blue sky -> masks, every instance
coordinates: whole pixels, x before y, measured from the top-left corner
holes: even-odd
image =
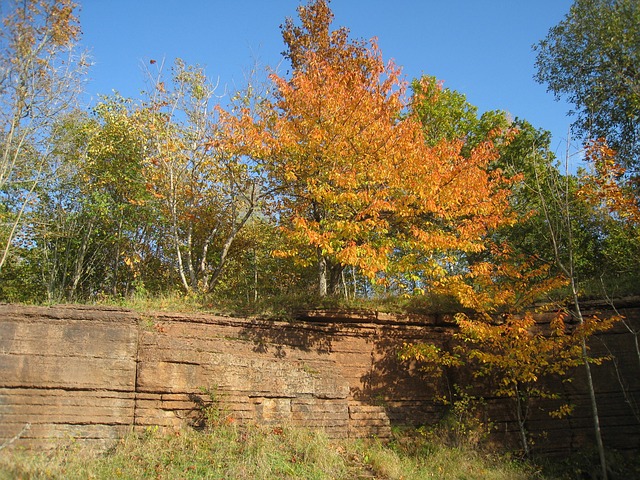
[[[409,80],[425,74],[436,76],[447,87],[463,93],[481,112],[494,109],[506,110],[514,117],[525,118],[537,127],[549,130],[553,133],[553,149],[560,155],[564,152],[570,119],[566,114],[570,106],[555,101],[551,93],[533,80],[535,55],[530,46],[545,37],[549,29],[563,19],[573,1],[567,0],[334,0],[329,4],[334,13],[334,28],[344,26],[350,29],[352,38],[376,38],[385,59],[393,59]],[[143,66],[152,59],[165,62],[168,68],[177,56],[189,63],[202,65],[213,80],[219,79],[219,92],[242,85],[245,73],[257,62],[276,69],[282,62],[281,53],[284,49],[279,27],[288,16],[296,18],[296,7],[307,1],[289,0],[81,0],[80,18],[83,32],[82,45],[88,49],[94,64],[90,72],[86,102],[94,102],[98,94],[110,94],[114,89],[126,96],[138,97],[144,86]]]

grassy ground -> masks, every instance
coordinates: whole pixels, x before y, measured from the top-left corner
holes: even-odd
[[[376,311],[403,314],[407,313],[428,314],[457,313],[465,309],[450,296],[433,294],[408,298],[393,296],[368,298],[346,299],[339,297],[328,297],[322,298],[310,294],[302,295],[281,296],[260,299],[256,302],[240,303],[235,299],[211,296],[188,296],[175,292],[161,295],[149,295],[145,294],[114,298],[105,296],[95,300],[94,304],[124,307],[140,312],[161,311],[188,313],[201,312],[242,317],[251,316],[274,319],[290,319],[295,317],[297,312],[301,310],[327,309]]]
[[[167,434],[150,429],[142,435],[132,435],[123,439],[106,452],[92,452],[82,448],[80,444],[67,445],[45,454],[36,454],[13,449],[0,450],[0,479],[252,479],[443,479],[519,480],[552,478],[543,476],[535,466],[463,446],[449,447],[422,440],[417,436],[400,438],[388,445],[375,441],[331,441],[320,433],[297,429],[266,427],[240,427],[233,425],[221,425],[202,432],[187,429]]]

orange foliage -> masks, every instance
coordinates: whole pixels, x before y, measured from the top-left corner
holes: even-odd
[[[567,280],[562,276],[550,273],[550,265],[540,261],[537,257],[517,253],[507,244],[492,244],[489,248],[491,255],[490,259],[472,264],[467,274],[449,278],[445,283],[448,290],[455,295],[464,307],[472,309],[487,318],[496,313],[517,313],[539,301],[546,293],[567,285]]]
[[[490,173],[487,167],[499,155],[490,137],[467,157],[460,155],[464,140],[444,141],[429,147],[424,140],[422,125],[410,108],[415,100],[405,98],[406,84],[400,77],[400,70],[391,62],[385,63],[375,42],[350,42],[345,28],[330,33],[331,12],[324,1],[319,0],[299,9],[302,27],[297,27],[289,20],[282,31],[294,69],[290,79],[272,73],[271,79],[276,88],[275,100],[257,119],[247,110],[235,118],[230,115],[224,117],[229,135],[240,154],[251,156],[260,162],[278,193],[281,224],[288,237],[297,245],[296,254],[321,255],[331,259],[334,264],[355,266],[371,278],[388,269],[391,255],[399,250],[417,253],[411,258],[426,258],[435,252],[459,251],[476,252],[484,249],[484,238],[488,230],[512,221],[508,207],[508,188],[499,171]],[[416,264],[403,267],[415,269]]]
[[[14,39],[11,43],[11,47],[20,55],[27,57],[30,51],[36,51],[40,49],[52,51],[57,48],[67,46],[78,40],[81,34],[78,19],[74,14],[78,4],[70,0],[26,0],[15,7],[15,11],[5,18],[3,27],[8,30],[14,30]],[[34,27],[39,19],[45,20],[46,27]]]
[[[640,206],[637,198],[624,183],[625,168],[615,161],[615,151],[609,148],[603,138],[590,143],[586,150],[586,159],[594,166],[594,173],[583,176],[584,184],[580,192],[595,205],[602,204],[612,213],[618,214],[620,218],[635,224],[640,224]]]
[[[543,390],[543,387],[535,384],[543,377],[553,375],[564,375],[569,368],[580,364],[581,358],[580,343],[576,341],[576,336],[566,332],[564,318],[559,314],[554,317],[549,325],[541,327],[535,320],[532,313],[528,312],[520,316],[508,315],[502,324],[475,321],[463,316],[458,319],[461,339],[474,346],[467,349],[468,359],[475,361],[477,367],[474,372],[476,376],[491,376],[498,380],[495,392],[497,395],[511,397],[527,392],[531,396],[553,397],[552,393]]]

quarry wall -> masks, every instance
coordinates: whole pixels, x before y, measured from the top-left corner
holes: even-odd
[[[118,308],[79,306],[44,307],[0,305],[0,445],[16,438],[12,445],[44,449],[62,441],[76,439],[103,446],[128,432],[154,426],[172,429],[187,424],[199,429],[203,424],[203,406],[210,404],[212,392],[226,422],[282,425],[287,424],[323,429],[332,437],[389,437],[393,424],[430,425],[440,420],[446,409],[438,399],[449,388],[443,379],[436,379],[398,359],[398,351],[404,343],[431,342],[447,348],[456,329],[449,315],[417,316],[359,312],[308,312],[294,322],[159,312],[142,314]],[[640,371],[634,338],[622,324],[591,342],[595,354],[612,353],[616,360],[594,367],[604,440],[610,448],[640,451]],[[572,415],[562,420],[553,419],[533,405],[528,420],[538,451],[565,452],[593,443],[591,416],[584,378],[578,369],[574,381],[554,386],[576,407]],[[515,440],[517,426],[511,406],[507,400],[487,397],[481,408],[494,423],[494,436],[499,440]],[[640,330],[640,307],[627,306],[620,311]],[[447,378],[448,383],[472,384],[470,378]]]

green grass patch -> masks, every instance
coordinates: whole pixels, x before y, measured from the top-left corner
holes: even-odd
[[[0,452],[0,479],[252,479],[442,479],[517,480],[546,478],[534,466],[473,449],[448,447],[425,441],[420,435],[398,437],[388,445],[377,441],[351,440],[331,441],[323,433],[296,428],[244,426],[222,424],[202,431],[187,429],[165,434],[152,428],[139,435],[131,435],[119,441],[106,451],[97,452],[83,448],[81,443],[62,446],[47,453],[37,453],[8,449]]]
[[[431,293],[424,295],[403,297],[391,295],[368,298],[345,298],[338,296],[321,297],[309,294],[291,295],[281,295],[262,298],[255,302],[241,302],[237,299],[214,295],[186,295],[179,292],[157,295],[145,293],[122,297],[102,296],[93,303],[97,304],[122,307],[141,312],[160,311],[187,313],[203,312],[220,315],[257,317],[275,319],[293,319],[300,310],[340,310],[382,312],[404,314],[408,313],[429,314],[459,312],[464,310],[454,298],[446,295]]]

